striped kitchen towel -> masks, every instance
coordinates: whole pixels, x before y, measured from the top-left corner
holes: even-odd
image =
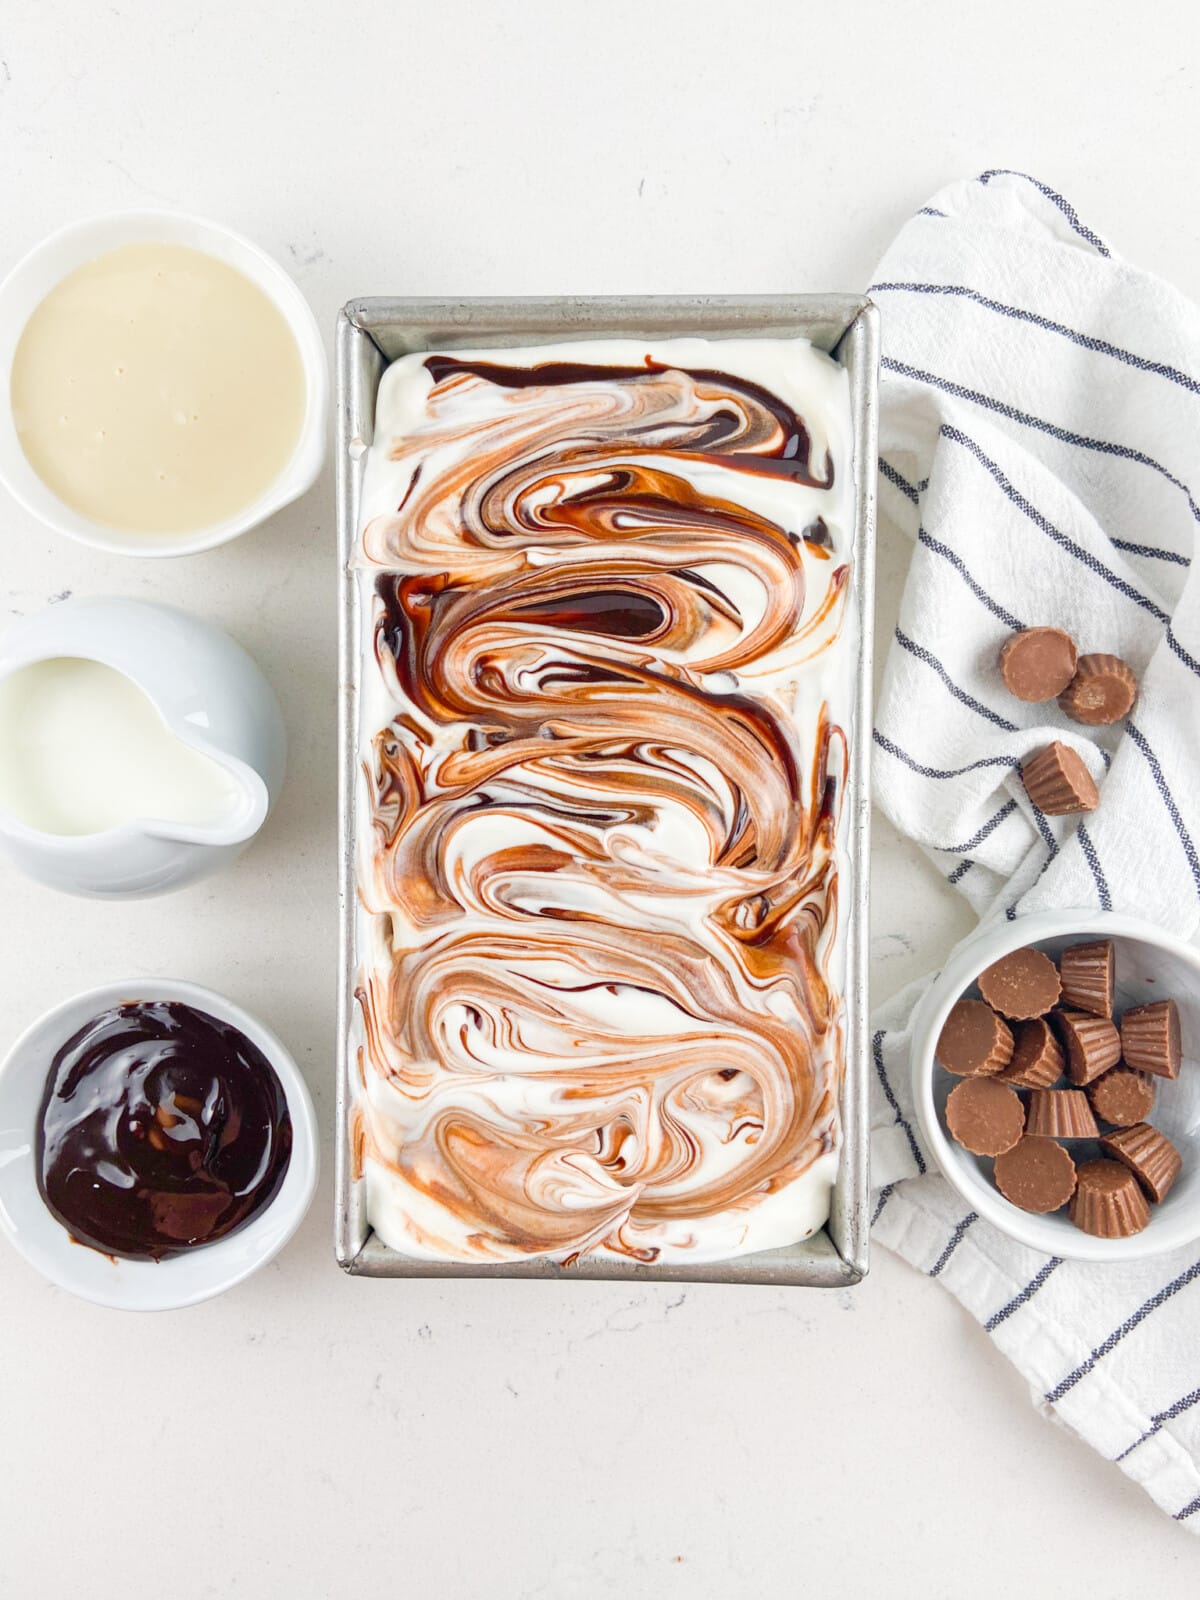
[[[1121,261],[1056,190],[1026,174],[995,170],[946,188],[908,222],[880,265],[870,292],[883,312],[880,514],[915,542],[877,713],[874,778],[877,803],[985,919],[1054,906],[1127,909],[1190,936],[1200,919],[1200,562],[1193,563],[1200,518],[1200,310],[1167,284]],[[1140,1483],[1169,1514],[1200,1533],[1200,1248],[1109,1269],[1043,1258],[977,1219],[938,1175],[921,1148],[909,1094],[907,1020],[916,996],[910,989],[875,1019],[873,1120],[876,1238],[952,1290],[1029,1380],[1035,1400]],[[1131,664],[1142,686],[1132,717],[1114,729],[1083,729],[1050,706],[1021,704],[1004,691],[995,662],[1012,630],[1039,623],[1065,627],[1085,650],[1119,654]],[[1072,744],[1104,787],[1102,805],[1085,819],[1046,817],[1031,806],[1018,777],[1022,758],[1054,738]]]

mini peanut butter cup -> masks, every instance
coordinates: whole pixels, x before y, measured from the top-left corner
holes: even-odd
[[[1124,1238],[1144,1230],[1150,1219],[1149,1206],[1134,1174],[1117,1161],[1102,1159],[1084,1163],[1078,1168],[1076,1190],[1070,1206],[1070,1220],[1085,1233],[1102,1238]]]
[[[1078,657],[1077,648],[1071,636],[1061,629],[1050,627],[1034,627],[1013,634],[1002,647],[999,659],[1001,675],[1008,690],[1020,700],[1032,703],[1044,702],[1055,698],[1067,688],[1076,673]]]
[[[1167,999],[1129,1008],[1121,1015],[1120,1038],[1125,1064],[1136,1070],[1171,1079],[1177,1078],[1180,1069],[1182,1048],[1179,1012],[1175,1000]]]
[[[1065,1064],[1063,1052],[1053,1031],[1045,1018],[1037,1018],[1018,1023],[1015,1030],[1014,1052],[1009,1064],[1001,1073],[1004,1083],[1023,1088],[1047,1088],[1056,1083],[1063,1073]]]
[[[1166,1136],[1146,1122],[1115,1131],[1101,1139],[1101,1149],[1119,1161],[1133,1173],[1152,1202],[1161,1203],[1166,1197],[1181,1171],[1182,1158],[1178,1150]]]
[[[996,1010],[1009,1019],[1026,1020],[1043,1016],[1058,1002],[1061,988],[1057,969],[1051,958],[1035,948],[1027,947],[1008,953],[983,971],[976,980],[982,996]]]
[[[1053,1013],[1053,1021],[1066,1054],[1066,1072],[1073,1085],[1083,1087],[1117,1064],[1121,1057],[1121,1040],[1116,1026],[1110,1020],[1075,1011],[1059,1010]]]
[[[997,1081],[994,1077],[966,1078],[952,1090],[946,1102],[945,1113],[947,1126],[953,1138],[967,1150],[982,1156],[997,1156],[1010,1149],[1022,1138],[1025,1114],[1019,1097],[1014,1090]]]
[[[1069,947],[1060,954],[1059,963],[1062,992],[1061,1000],[1064,1007],[1111,1019],[1113,1011],[1115,976],[1114,948],[1111,940],[1099,940]]]
[[[1069,1089],[1036,1089],[1030,1093],[1026,1119],[1026,1131],[1029,1135],[1065,1139],[1096,1138],[1098,1130],[1091,1106],[1084,1091]]]
[[[1120,657],[1097,653],[1079,656],[1075,676],[1057,698],[1062,711],[1074,720],[1087,725],[1105,725],[1115,723],[1127,715],[1136,700],[1137,684],[1133,672]]]
[[[1099,803],[1099,793],[1096,784],[1081,757],[1068,745],[1055,741],[1027,760],[1021,770],[1022,780],[1031,802],[1046,815],[1059,816],[1095,810]]]
[[[1074,1161],[1064,1147],[1051,1139],[1026,1135],[1010,1150],[997,1157],[994,1166],[994,1176],[997,1187],[1007,1200],[1024,1210],[1039,1214],[1047,1214],[1059,1209],[1071,1199],[1076,1181]]]
[[[1123,1067],[1116,1067],[1095,1080],[1087,1089],[1095,1115],[1106,1123],[1119,1127],[1132,1126],[1147,1119],[1153,1108],[1156,1095],[1154,1079],[1148,1075]]]
[[[1008,1063],[1013,1053],[1013,1036],[1005,1022],[984,1001],[965,999],[955,1003],[946,1019],[935,1052],[937,1059],[946,1070],[958,1076],[969,1077],[999,1073]]]

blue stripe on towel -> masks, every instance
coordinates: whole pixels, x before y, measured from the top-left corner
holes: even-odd
[[[1196,674],[1200,676],[1200,664],[1182,644],[1173,631],[1173,625],[1168,625],[1165,636],[1169,646],[1177,657]]]
[[[919,502],[919,494],[917,488],[911,484],[883,457],[878,457],[878,471],[915,505]]]
[[[964,298],[981,307],[1014,320],[1026,322],[1039,329],[1064,338],[1094,353],[1109,357],[1140,371],[1167,379],[1192,393],[1200,395],[1200,381],[1178,368],[1144,357],[1035,312],[995,300],[968,286],[924,283],[896,280],[872,284],[867,291],[870,295],[886,292]]]
[[[940,845],[936,847],[950,854],[965,855],[982,842],[1017,809],[1017,801],[1009,800],[1001,808],[972,838],[960,844]]]
[[[914,642],[897,626],[895,630],[895,637],[900,646],[928,666],[936,673],[950,693],[957,699],[1007,732],[1019,732],[1016,725],[984,705],[956,684],[940,661],[926,648]]]
[[[899,760],[919,775],[935,779],[954,779],[976,770],[995,767],[1017,769],[1021,764],[1016,757],[1001,755],[981,758],[964,766],[951,769],[939,769],[922,764],[897,745],[876,727],[873,732],[874,741],[887,753]]]
[[[1056,1404],[1094,1369],[1099,1362],[1143,1321],[1162,1305],[1200,1276],[1200,1259],[1167,1284],[1148,1300],[1098,1346],[1092,1352],[1089,1357],[1044,1396],[1045,1403]]]
[[[1060,194],[1049,186],[1029,174],[1011,169],[989,169],[979,175],[978,182],[985,187],[992,178],[1000,176],[1015,176],[1029,183],[1053,203],[1068,221],[1073,230],[1095,248],[1100,255],[1108,257],[1110,252],[1099,236],[1083,224],[1073,206]]]
[[[880,1190],[875,1208],[869,1225],[873,1228],[879,1219],[887,1203],[895,1189],[896,1185],[894,1183],[885,1186]]]
[[[887,1031],[880,1029],[875,1032],[872,1039],[872,1054],[878,1077],[888,1103],[895,1114],[896,1121],[905,1133],[909,1146],[920,1175],[925,1175],[927,1169],[922,1152],[909,1123],[903,1114],[887,1075],[882,1056],[882,1042]]]
[[[1057,842],[1043,811],[1031,802],[1030,807],[1039,832],[1050,853],[1047,860],[1042,869],[1043,873],[1045,868],[1057,853],[1058,847]]]
[[[932,535],[922,526],[918,532],[918,541],[927,548],[944,559],[955,569],[978,600],[1007,626],[1016,631],[1022,631],[1026,625],[998,602],[991,598],[974,577],[960,557],[949,547]]]
[[[942,424],[941,436],[968,450],[984,468],[1007,498],[1050,539],[1073,556],[1117,591],[1146,611],[1162,624],[1169,625],[1170,617],[1156,603],[1071,537],[1060,530],[1015,487],[999,466],[975,440],[953,425]]]
[[[1031,807],[1033,815],[1047,847],[1047,854],[1032,883],[1024,889],[1018,899],[1023,898],[1035,888],[1059,853],[1059,846],[1050,831],[1044,814],[1038,807]],[[1009,920],[1016,920],[1016,901],[1005,910]]]
[[[1021,1291],[990,1317],[984,1325],[985,1331],[991,1333],[1009,1317],[1031,1300],[1057,1268],[1062,1265],[1062,1258],[1050,1257],[1038,1272]]]
[[[1189,568],[1191,564],[1191,558],[1177,552],[1115,538],[1111,540],[1113,547],[1127,553],[1149,559],[1154,559]]]
[[[1200,1402],[1200,1389],[1196,1389],[1164,1410],[1151,1417],[1151,1425],[1132,1444],[1112,1459],[1118,1463],[1124,1460],[1144,1443],[1159,1432],[1167,1421],[1173,1420],[1195,1405]]]
[[[1165,638],[1176,657],[1196,675],[1200,677],[1200,663],[1175,635],[1170,617],[1162,608],[1055,526],[1010,482],[1001,469],[974,440],[951,424],[942,424],[940,435],[967,448],[985,468],[1008,498],[1046,535],[1165,626]]]
[[[1064,443],[1148,467],[1182,492],[1186,498],[1193,518],[1200,521],[1200,510],[1186,485],[1159,462],[1136,448],[1080,434],[1026,412],[1008,403],[938,375],[885,356],[880,365],[886,370],[911,378],[1053,437]]]
[[[1159,762],[1143,733],[1131,720],[1126,719],[1125,729],[1147,762],[1153,779],[1175,828],[1188,861],[1196,887],[1200,892],[1200,857],[1185,825]]]
[[[954,1230],[946,1246],[937,1260],[929,1270],[928,1275],[934,1277],[938,1276],[946,1265],[968,1230],[974,1222],[978,1220],[976,1212],[970,1212],[960,1221]]]
[[[1096,883],[1099,903],[1102,910],[1111,911],[1113,907],[1111,894],[1094,845],[1083,823],[1079,822],[1076,830],[1081,849]]]

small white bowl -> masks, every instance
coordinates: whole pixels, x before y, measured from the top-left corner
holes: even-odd
[[[1038,913],[984,928],[957,948],[917,1008],[912,1028],[911,1063],[913,1093],[923,1140],[949,1182],[975,1211],[1006,1234],[1038,1250],[1067,1259],[1107,1262],[1145,1258],[1190,1244],[1200,1238],[1200,950],[1155,926],[1120,914],[1083,910]],[[936,1064],[933,1052],[952,1004],[965,995],[978,998],[977,975],[1004,954],[1032,944],[1056,958],[1066,946],[1101,938],[1114,941],[1117,1009],[1166,997],[1178,1002],[1185,1055],[1178,1080],[1158,1080],[1155,1107],[1149,1119],[1177,1145],[1183,1159],[1182,1172],[1163,1204],[1151,1207],[1151,1221],[1143,1232],[1125,1239],[1104,1240],[1085,1234],[1070,1222],[1066,1209],[1045,1216],[1026,1212],[1007,1201],[993,1185],[991,1160],[968,1153],[947,1135],[944,1118],[945,1099],[958,1081]]]
[[[97,1304],[124,1310],[170,1310],[200,1303],[236,1285],[270,1261],[293,1236],[311,1203],[318,1178],[318,1143],[313,1106],[302,1075],[279,1038],[238,1005],[209,989],[178,980],[137,978],[84,992],[51,1009],[16,1041],[0,1065],[0,1227],[30,1264],[58,1286]],[[36,1172],[36,1125],[53,1054],[79,1029],[104,1010],[127,1001],[177,1001],[204,1011],[238,1028],[265,1054],[283,1085],[293,1128],[293,1151],[282,1185],[272,1200],[241,1229],[227,1237],[158,1262],[114,1258],[74,1242],[40,1197]]]
[[[141,210],[104,215],[72,223],[35,246],[13,269],[0,286],[0,480],[22,506],[51,529],[106,552],[155,558],[193,554],[223,544],[255,527],[306,492],[317,479],[325,459],[329,405],[329,376],[324,346],[313,313],[293,280],[273,258],[244,236],[209,220],[164,210]],[[18,437],[11,405],[11,372],[17,345],[32,313],[49,292],[71,272],[101,254],[133,243],[161,242],[193,247],[237,269],[264,291],[285,318],[299,349],[306,380],[306,403],[303,423],[290,461],[259,498],[234,515],[208,528],[177,534],[128,533],[93,521],[63,503],[33,470]]]

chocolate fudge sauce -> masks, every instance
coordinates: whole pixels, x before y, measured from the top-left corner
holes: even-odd
[[[130,1002],[98,1014],[61,1047],[53,1059],[41,1107],[37,1136],[38,1182],[45,1203],[76,1240],[113,1256],[157,1260],[226,1237],[246,1223],[277,1194],[291,1160],[292,1128],[283,1087],[265,1055],[235,1027],[187,1005],[173,1002]]]
[[[835,483],[832,457],[827,451],[822,473],[810,462],[811,442],[808,429],[794,411],[769,390],[751,380],[712,369],[689,369],[691,377],[732,395],[744,397],[761,407],[780,426],[781,444],[770,451],[724,455],[717,447],[738,429],[738,419],[732,409],[718,411],[707,424],[697,430],[691,448],[709,454],[726,465],[745,472],[781,475],[812,486],[828,489]],[[641,367],[599,365],[583,362],[545,362],[532,366],[518,366],[434,354],[424,362],[436,386],[459,374],[470,374],[499,386],[516,389],[593,382],[638,381],[668,370],[648,357]],[[647,431],[652,434],[657,426],[651,422]]]

